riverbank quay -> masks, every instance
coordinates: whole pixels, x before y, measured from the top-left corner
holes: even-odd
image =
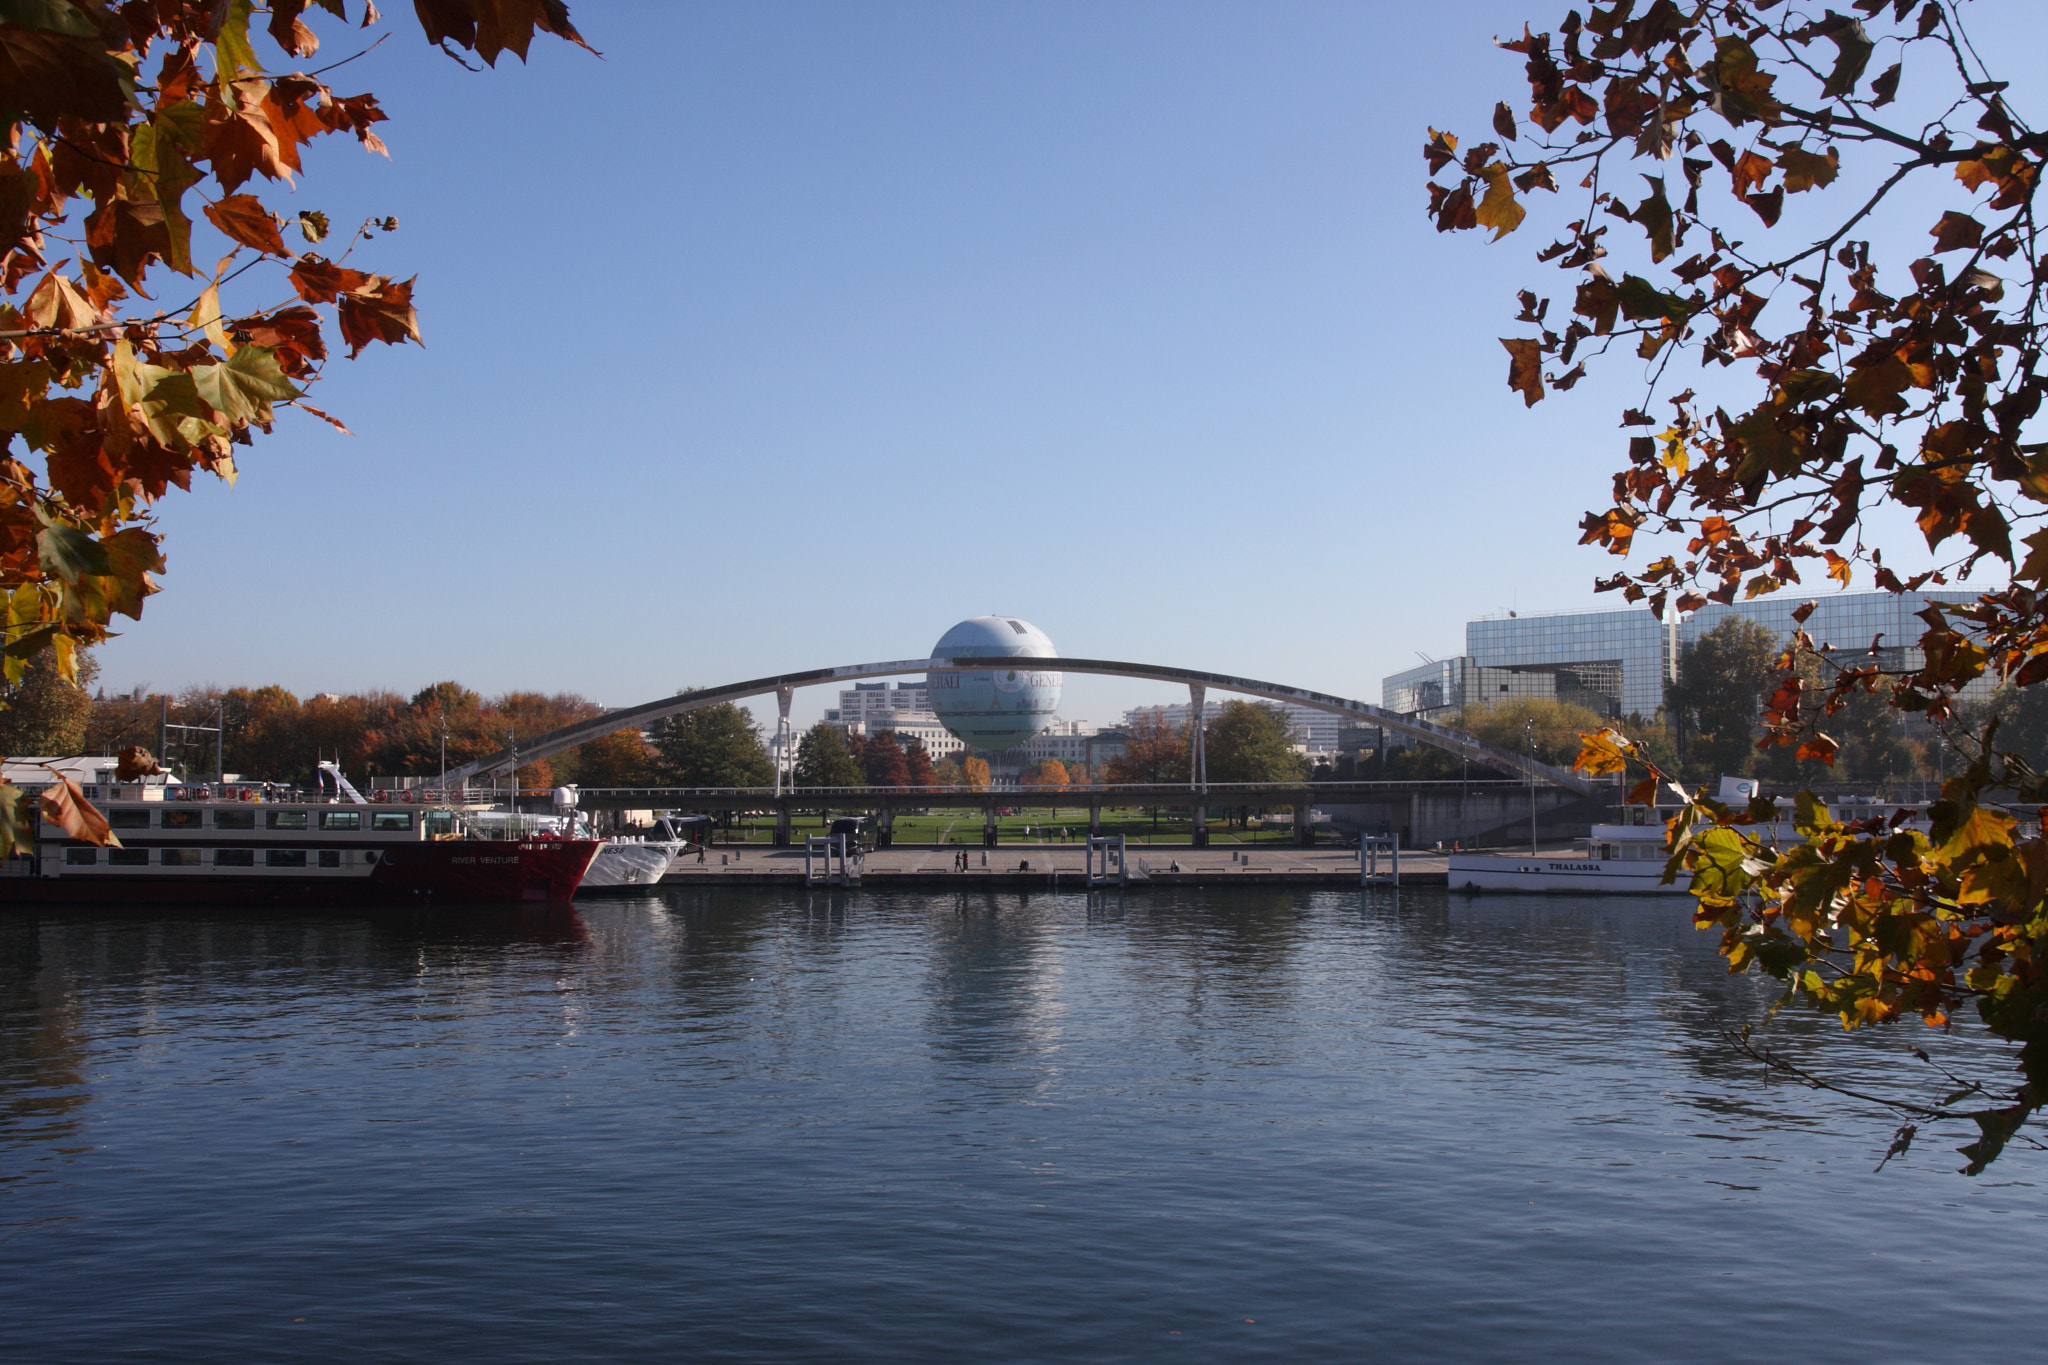
[[[962,848],[953,845],[897,846],[868,853],[860,862],[859,881],[866,886],[909,889],[976,888],[1027,890],[1086,885],[1086,844],[1063,843],[967,849],[967,869],[954,866]],[[1327,887],[1359,885],[1360,874],[1356,849],[1269,847],[1252,850],[1154,844],[1130,847],[1127,886],[1293,885]],[[713,846],[700,863],[694,850],[680,856],[660,882],[661,886],[805,885],[806,861],[803,849],[770,849],[759,845]],[[1403,850],[1399,861],[1403,886],[1446,886],[1449,860],[1444,853]],[[1390,868],[1383,853],[1377,870],[1383,878]]]

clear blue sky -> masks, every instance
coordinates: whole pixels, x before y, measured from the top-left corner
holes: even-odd
[[[294,413],[245,457],[238,487],[207,485],[162,504],[171,568],[143,621],[102,651],[104,686],[281,683],[301,693],[461,681],[480,690],[574,690],[611,705],[776,671],[921,655],[954,620],[992,610],[1034,620],[1064,651],[1237,672],[1376,701],[1382,674],[1461,649],[1463,621],[1478,613],[1620,605],[1589,590],[1610,561],[1574,542],[1622,452],[1615,421],[1629,367],[1526,412],[1503,383],[1514,288],[1545,279],[1529,228],[1497,246],[1437,236],[1421,211],[1424,125],[1482,132],[1495,99],[1527,102],[1518,59],[1490,46],[1528,17],[1553,27],[1563,4],[602,4],[583,0],[573,17],[603,57],[537,40],[531,63],[470,75],[426,45],[400,5],[382,47],[328,79],[383,98],[390,161],[328,138],[283,206],[403,220],[350,263],[418,280],[425,345],[334,361],[313,400],[354,428],[350,439]],[[1166,689],[1076,678],[1063,712],[1100,723]],[[1976,7],[1979,36],[2038,49],[2042,21],[2012,4]],[[321,62],[354,50],[356,35],[325,22]],[[800,693],[800,720],[831,702]]]

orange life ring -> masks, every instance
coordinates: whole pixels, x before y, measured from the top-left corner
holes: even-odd
[[[408,804],[416,802],[417,796],[414,789],[404,789],[400,795],[401,802]]]
[[[377,803],[388,803],[389,799],[389,794],[387,790],[380,789],[373,792],[373,800]]]
[[[249,788],[242,788],[240,799],[244,801],[255,801],[257,794],[253,789]]]

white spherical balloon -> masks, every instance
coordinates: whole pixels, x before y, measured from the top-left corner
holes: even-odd
[[[972,748],[995,751],[1010,748],[1036,735],[1050,723],[1058,706],[1063,677],[1060,673],[1030,668],[1026,659],[1057,657],[1057,649],[1043,632],[1021,619],[986,615],[964,621],[947,631],[930,653],[933,658],[1003,658],[1019,662],[984,672],[929,674],[926,680],[930,705],[950,733]]]

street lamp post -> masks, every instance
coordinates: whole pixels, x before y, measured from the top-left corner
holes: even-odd
[[[1530,762],[1528,773],[1531,835],[1531,849],[1532,857],[1536,855],[1538,841],[1535,772],[1535,752],[1533,738],[1533,715],[1525,720],[1525,735]]]

